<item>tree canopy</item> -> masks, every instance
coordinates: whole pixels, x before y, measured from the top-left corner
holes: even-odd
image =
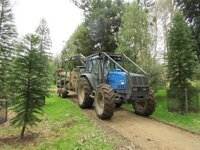
[[[83,9],[85,18],[85,25],[87,28],[94,44],[94,50],[99,51],[114,52],[117,47],[116,40],[116,33],[118,32],[121,22],[121,16],[123,12],[123,1],[121,0],[111,1],[113,0],[100,0],[94,1],[84,0],[82,1],[74,0],[74,2],[79,8]]]
[[[148,23],[147,16],[146,12],[142,9],[141,9],[137,3],[133,2],[127,6],[124,13],[122,17],[122,26],[118,34],[118,51],[127,55],[133,60],[138,63],[142,64],[145,60],[147,58],[144,58],[148,55],[149,51],[148,47],[149,45],[150,39],[149,41],[150,36],[148,30]]]
[[[167,59],[168,61],[168,73],[171,80],[171,87],[181,87],[185,88],[189,84],[187,79],[191,79],[195,66],[195,60],[196,60],[194,48],[194,43],[190,29],[184,19],[183,17],[179,12],[175,14],[169,34],[168,39],[168,44],[169,50]]]
[[[94,43],[91,38],[88,28],[83,24],[82,24],[79,26],[78,27],[70,38],[67,42],[63,50],[61,51],[63,51],[63,55],[68,56],[69,56],[73,53],[81,53],[86,56],[90,55],[90,54],[94,53]]]
[[[200,59],[200,14],[199,16],[200,12],[200,2],[197,0],[189,0],[191,1],[185,0],[176,0],[177,4],[180,8],[182,12],[185,17],[186,21],[188,22],[192,29],[192,32],[194,36],[196,42],[197,48],[197,54]]]

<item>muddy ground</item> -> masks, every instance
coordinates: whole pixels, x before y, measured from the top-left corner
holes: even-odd
[[[119,149],[128,149],[159,150],[196,150],[200,149],[200,135],[194,134],[189,132],[157,121],[148,117],[144,117],[136,115],[133,111],[129,111],[122,108],[117,108],[111,120],[102,120],[97,117],[94,109],[84,109],[83,112],[92,120],[106,132],[114,136],[119,136],[124,141],[124,145],[120,144]],[[71,97],[74,102],[77,103],[77,99],[73,92],[71,93]]]

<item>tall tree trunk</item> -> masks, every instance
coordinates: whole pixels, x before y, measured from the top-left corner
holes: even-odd
[[[25,131],[26,126],[24,125],[22,128],[21,135],[21,139],[23,139]]]

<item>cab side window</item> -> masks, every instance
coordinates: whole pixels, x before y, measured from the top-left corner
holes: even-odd
[[[88,62],[88,72],[90,72],[91,74],[92,70],[93,64],[91,60],[89,64]]]
[[[99,61],[97,59],[92,61],[93,66],[91,67],[93,67],[92,70],[93,73],[98,74],[99,70]]]
[[[88,60],[87,66],[87,70],[88,72],[97,74],[99,71],[99,60],[98,59],[94,59],[89,61]]]

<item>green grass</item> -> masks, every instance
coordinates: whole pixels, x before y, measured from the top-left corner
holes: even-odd
[[[89,149],[93,150],[94,149],[105,150],[114,149],[115,141],[111,141],[109,137],[105,135],[95,126],[93,122],[86,117],[84,115],[81,111],[78,106],[71,102],[71,101],[62,99],[53,94],[52,97],[47,99],[46,104],[44,108],[44,113],[43,120],[38,126],[31,129],[34,133],[38,134],[38,137],[32,141],[25,144],[22,142],[10,144],[5,145],[0,147],[4,149],[40,149],[44,150],[48,149],[59,149],[63,150],[68,149],[66,150],[75,149]],[[10,135],[12,132],[12,135],[19,135],[21,129],[15,129],[11,127],[7,127],[4,131],[0,130],[0,138]]]
[[[168,112],[167,109],[167,104],[166,91],[164,88],[163,90],[159,90],[156,94],[157,100],[157,105],[156,110],[152,116],[152,117],[162,121],[166,121],[167,122],[178,126],[189,130],[195,132],[200,133],[200,113],[190,113],[182,115],[182,114]]]
[[[159,89],[155,95],[157,100],[157,105],[156,110],[152,116],[150,117],[169,123],[185,129],[198,133],[200,133],[200,113],[190,113],[182,115],[182,114],[168,112],[167,107],[167,105],[166,90],[164,89],[160,90]],[[122,106],[126,109],[133,110],[132,105],[131,105],[126,104]]]
[[[52,90],[53,89],[57,88],[57,85],[53,83],[51,85]]]

